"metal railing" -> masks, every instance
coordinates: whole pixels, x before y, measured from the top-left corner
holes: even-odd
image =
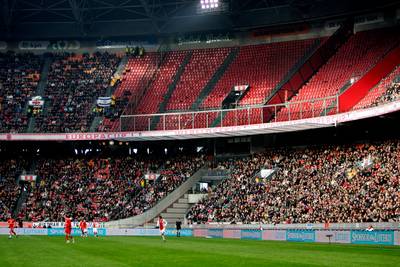
[[[296,120],[337,114],[339,111],[339,95],[322,98],[317,98],[309,100],[295,101],[271,105],[264,105],[242,106],[232,109],[215,109],[184,112],[169,112],[157,114],[122,115],[120,118],[120,131],[141,131],[164,130],[179,130],[199,128],[222,127],[236,126]],[[152,121],[157,121],[156,125],[152,125]],[[271,116],[266,115],[273,115],[271,120],[267,121]],[[159,120],[154,120],[157,116]]]

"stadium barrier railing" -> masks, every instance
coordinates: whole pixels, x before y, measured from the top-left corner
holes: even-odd
[[[120,131],[137,131],[176,130],[217,127],[238,126],[284,121],[289,121],[338,114],[339,100],[339,95],[335,95],[323,98],[316,98],[307,100],[286,102],[286,103],[271,105],[261,105],[239,106],[235,108],[225,109],[212,109],[195,111],[177,112],[170,112],[155,114],[122,115],[120,118]],[[274,116],[271,121],[267,121],[266,114],[272,112]],[[156,120],[157,124],[153,125]]]

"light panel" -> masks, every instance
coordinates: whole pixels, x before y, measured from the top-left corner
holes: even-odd
[[[215,9],[219,7],[219,0],[201,0],[200,3],[201,9],[207,9],[211,10]]]

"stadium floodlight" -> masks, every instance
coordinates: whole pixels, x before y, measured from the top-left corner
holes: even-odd
[[[207,13],[221,11],[227,10],[227,3],[225,3],[221,0],[200,0],[199,2],[198,9],[198,13]]]

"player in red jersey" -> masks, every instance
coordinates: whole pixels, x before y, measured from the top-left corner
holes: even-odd
[[[88,236],[87,222],[84,220],[83,221],[83,225],[85,238],[86,237]]]
[[[81,220],[79,224],[79,226],[81,230],[82,234],[82,237],[87,237],[87,224],[85,220]]]
[[[73,244],[74,243],[74,239],[71,234],[72,228],[72,223],[71,218],[67,217],[65,217],[65,235],[66,233],[65,237],[66,243],[70,243],[70,241],[71,239]]]
[[[17,235],[15,231],[14,232],[15,220],[13,218],[9,218],[11,219],[8,219],[7,224],[8,222],[9,232],[9,237],[11,240],[12,236],[13,235],[17,237]]]
[[[163,219],[161,215],[160,215],[158,220],[157,225],[159,228],[161,236],[163,241],[166,241],[165,236],[165,232],[167,224],[167,221]]]

